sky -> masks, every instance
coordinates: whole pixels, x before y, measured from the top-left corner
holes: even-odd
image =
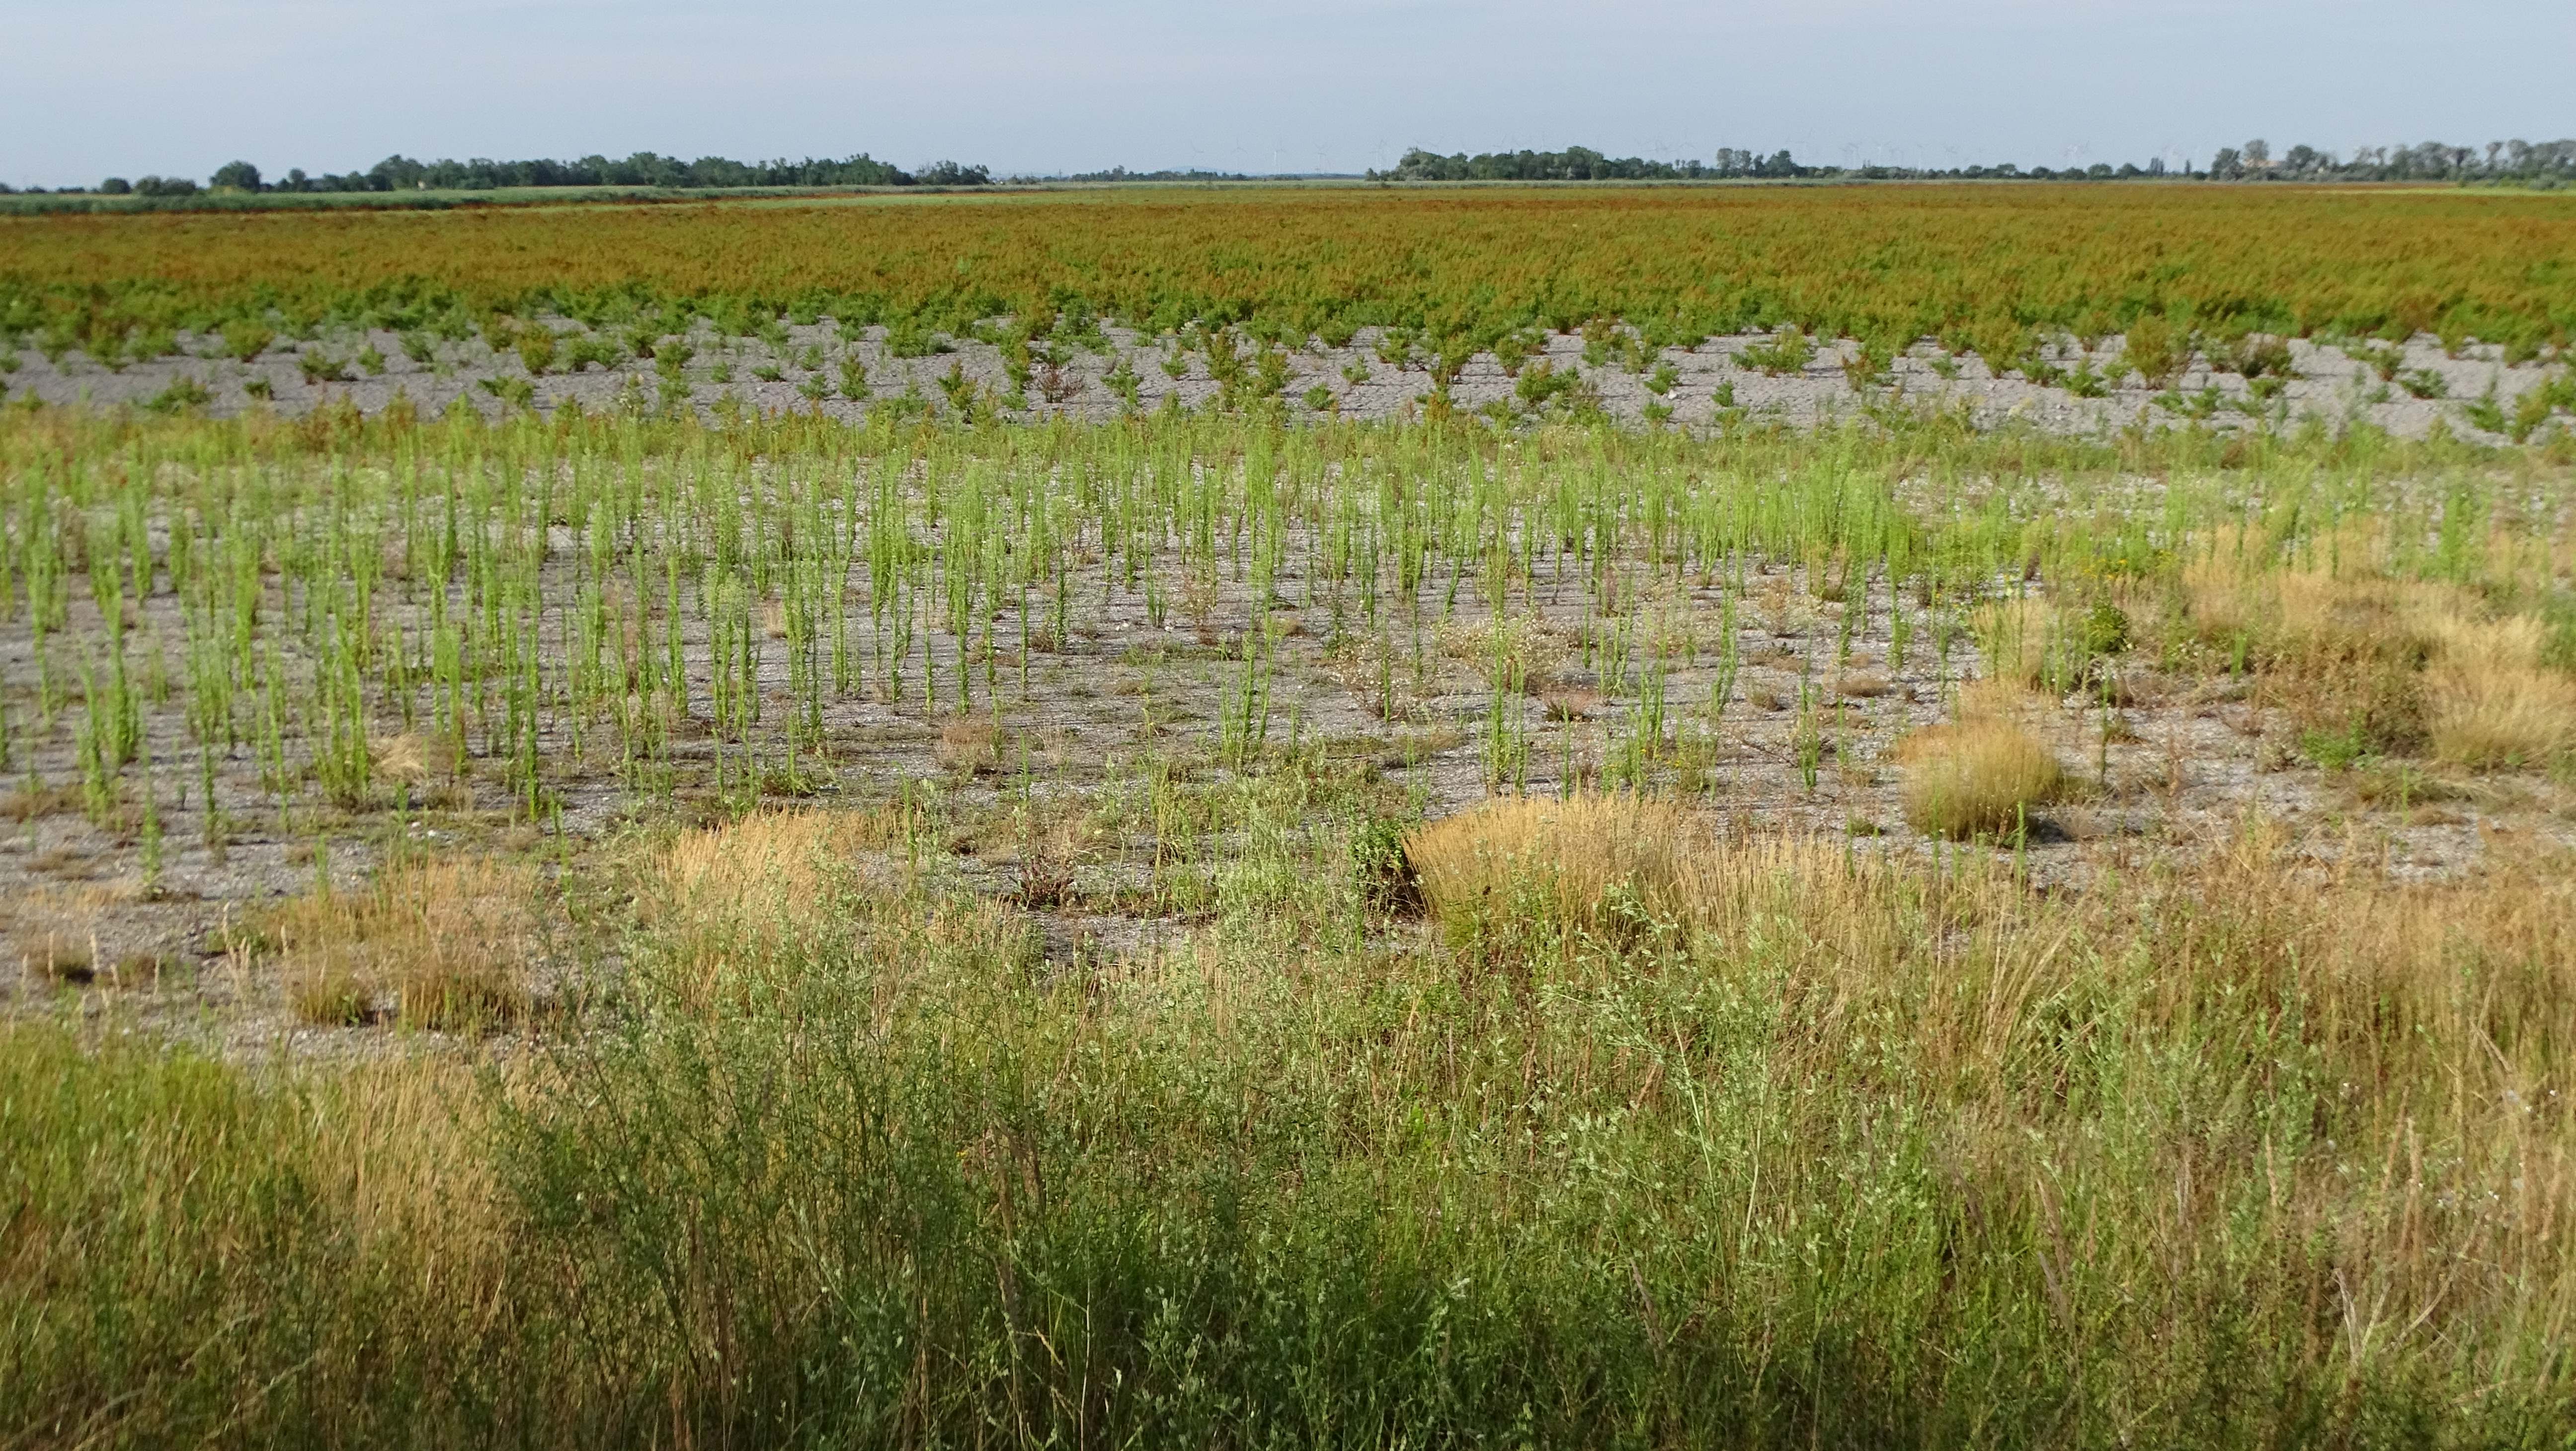
[[[1389,165],[1410,145],[1448,152],[1587,145],[1614,155],[1707,159],[1721,146],[1790,151],[1809,164],[2180,163],[2256,137],[2346,152],[2361,144],[2576,136],[2576,4],[2568,0],[2271,0],[2265,4],[2091,0],[1782,0],[1688,4],[1664,0],[1322,0],[1255,6],[1173,0],[961,0],[903,5],[753,0],[722,6],[604,0],[281,0],[0,0],[0,182],[83,186],[109,175],[205,175],[238,157],[268,173],[360,170],[386,155],[519,158],[657,152],[748,159],[868,154],[908,167],[952,157],[1008,176],[1126,167],[1348,172]]]

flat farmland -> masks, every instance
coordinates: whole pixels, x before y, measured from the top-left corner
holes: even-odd
[[[2554,195],[2280,187],[2011,186],[1219,191],[489,209],[0,218],[0,941],[0,1437],[45,1444],[516,1442],[2558,1445],[2572,1419],[2576,1057],[2576,205]]]

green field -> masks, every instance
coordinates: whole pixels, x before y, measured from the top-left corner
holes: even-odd
[[[2576,437],[2546,402],[2510,444],[2310,423],[2060,432],[1881,405],[1817,426],[1631,427],[1574,415],[1350,423],[1227,392],[1219,405],[1093,422],[629,408],[592,413],[0,408],[0,924],[19,974],[0,998],[0,1445],[669,1445],[2564,1446],[2575,1423]],[[2231,348],[2254,332],[2456,326],[2563,374],[2566,205],[2555,200],[2029,189],[1392,197],[1350,192],[875,206],[0,219],[21,328],[83,349],[110,329],[313,322],[395,307],[510,326],[557,307],[641,331],[699,305],[760,324],[861,299],[896,321],[1047,298],[1069,333],[1107,316],[1210,329],[1413,326],[1427,346],[1617,311],[1636,329],[1749,307],[1862,338],[1946,308],[2012,339],[2169,317],[2175,347]],[[2096,220],[1996,301],[1960,280],[2076,214]],[[1892,271],[1819,273],[1770,241],[1815,221]],[[1475,277],[1534,223],[1589,235],[1583,258]],[[1863,242],[1890,207],[1947,229],[1906,247]],[[2141,236],[2182,248],[2168,265],[2096,266]],[[996,281],[966,288],[952,243],[982,236]],[[2232,265],[2242,222],[2301,249]],[[1890,279],[1959,264],[1929,302]],[[1770,282],[1671,260],[1756,257]]]

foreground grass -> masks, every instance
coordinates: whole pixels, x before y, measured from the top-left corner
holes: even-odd
[[[1895,752],[1937,851],[1712,834],[1686,792],[1513,800],[1416,827],[1392,785],[1306,739],[1159,762],[1144,910],[1187,916],[1172,940],[1107,955],[942,872],[946,836],[893,811],[750,812],[689,792],[719,825],[639,827],[555,877],[522,860],[394,858],[368,888],[290,900],[246,932],[305,1022],[508,1036],[483,1068],[424,1035],[368,1064],[218,1061],[109,1029],[17,1020],[0,1033],[0,1444],[316,1443],[2562,1445],[2571,1420],[2568,1087],[2576,871],[2544,846],[2439,886],[2389,882],[2366,844],[2291,838],[2253,814],[2218,841],[2115,845],[2041,892],[1973,839],[2012,836],[2071,770],[2036,733],[2096,693],[2106,742],[2126,661],[2234,687],[2282,716],[2320,765],[2513,777],[2570,769],[2567,439],[2512,455],[2373,437],[1971,436],[1936,420],[1737,440],[1164,422],[1047,434],[637,420],[366,420],[212,422],[27,414],[4,433],[30,641],[95,661],[74,711],[39,678],[20,749],[72,737],[103,822],[119,800],[110,739],[152,693],[116,685],[124,601],[179,596],[191,670],[161,701],[207,749],[252,719],[273,806],[431,788],[435,755],[513,760],[533,817],[566,755],[649,766],[697,701],[741,747],[796,742],[797,709],[749,711],[772,604],[808,711],[847,693],[820,622],[851,615],[851,655],[938,728],[936,760],[963,780],[1002,764],[1002,715],[1030,702],[993,668],[1047,624],[990,606],[1032,596],[1071,617],[1085,548],[1121,549],[1131,590],[1215,591],[1222,536],[1271,540],[1315,618],[1466,640],[1516,706],[1547,645],[1505,606],[1542,588],[1637,617],[1631,569],[1734,580],[1722,618],[1789,604],[1744,568],[1768,558],[1840,587],[1883,571],[1886,609],[1979,662],[1947,714]],[[22,916],[34,963],[92,950],[72,924],[123,901],[99,886]],[[1081,784],[1022,781],[1022,901],[1041,828]],[[597,981],[530,982],[564,922]],[[267,642],[282,635],[328,666],[290,677]]]
[[[1110,964],[1050,956],[1019,911],[880,862],[859,814],[766,813],[632,849],[615,938],[629,986],[558,1047],[475,1077],[434,1056],[350,1070],[228,1065],[41,1025],[0,1028],[0,1432],[25,1443],[414,1442],[1381,1444],[2559,1444],[2575,1410],[2565,1356],[2576,1278],[2562,1230],[2576,1199],[2565,1103],[2576,913],[2564,861],[2526,861],[2450,886],[2323,870],[2256,818],[2204,857],[2170,854],[2093,891],[2041,894],[1973,855],[1938,870],[1812,843],[1717,841],[1670,808],[1615,797],[1516,807],[1411,839],[1434,930],[1370,916],[1344,827],[1376,802],[1364,780],[1291,761],[1226,796],[1245,849],[1219,870],[1213,918],[1173,946]],[[1604,864],[1589,846],[1651,828],[1662,844]]]

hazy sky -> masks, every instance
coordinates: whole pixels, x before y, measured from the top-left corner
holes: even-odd
[[[2194,158],[2254,136],[2331,148],[2435,139],[2467,143],[2576,134],[2576,0],[2273,0],[2267,4],[2030,0],[1537,3],[1533,0],[1321,0],[1261,6],[1128,0],[1077,6],[994,0],[926,4],[423,0],[398,5],[347,0],[0,0],[0,181],[56,186],[152,172],[200,177],[237,156],[269,172],[361,169],[382,157],[622,155],[638,149],[742,158],[868,153],[907,166],[949,156],[1011,173],[1154,167],[1348,171],[1389,164],[1410,144],[1451,151],[1586,144],[1617,154],[1707,158],[1717,147],[1790,148],[1804,161],[1936,165]]]

